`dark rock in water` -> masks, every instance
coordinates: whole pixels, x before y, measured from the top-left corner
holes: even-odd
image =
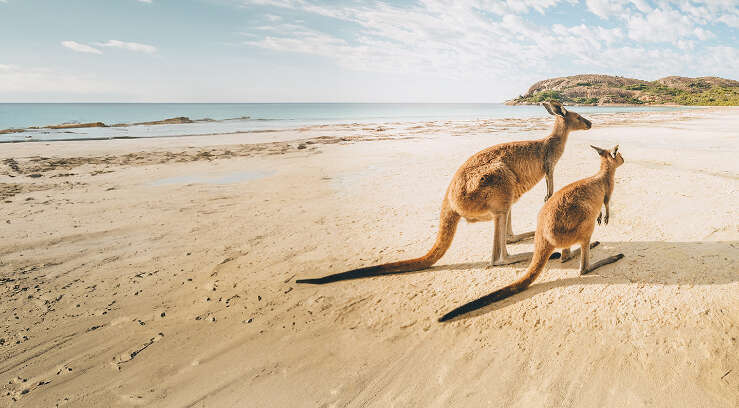
[[[158,121],[136,123],[136,125],[147,125],[168,124],[180,124],[193,123],[193,121],[187,117],[176,117],[174,118],[170,118]]]
[[[25,131],[24,129],[8,128],[10,129],[4,129],[0,130],[0,134],[19,133],[21,133]]]
[[[111,127],[123,127],[143,125],[154,125],[177,124],[186,124],[193,123],[196,122],[187,117],[173,117],[175,118],[170,118],[162,120],[154,121],[141,122],[131,123],[119,123],[111,125]]]
[[[79,128],[102,127],[107,127],[103,122],[92,122],[90,123],[67,123],[58,125],[54,125],[46,126],[46,128],[53,129],[60,129]]]
[[[193,121],[187,117],[175,117],[157,121],[143,122],[134,123],[133,125],[149,125],[170,124],[180,124],[193,123]]]

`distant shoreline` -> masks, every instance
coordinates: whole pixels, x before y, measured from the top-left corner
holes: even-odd
[[[287,104],[207,105],[136,105],[99,105],[83,106],[74,104],[37,107],[26,105],[0,105],[0,128],[0,142],[95,140],[126,139],[156,137],[179,137],[193,135],[204,135],[263,132],[319,126],[346,126],[354,124],[376,124],[445,122],[452,121],[507,120],[548,116],[545,110],[538,106],[521,106],[513,107],[502,104],[469,104]],[[579,108],[586,113],[641,112],[682,109],[678,106],[586,106]],[[166,119],[151,119],[161,113]]]
[[[551,118],[545,111],[539,115],[530,117],[516,117],[481,119],[374,122],[345,122],[305,124],[282,127],[243,130],[188,133],[181,131],[171,134],[120,134],[96,136],[85,133],[77,133],[66,130],[55,139],[32,138],[0,139],[1,144],[45,143],[129,140],[164,140],[185,139],[189,140],[206,139],[216,139],[220,136],[246,144],[285,140],[285,135],[292,134],[309,135],[317,132],[323,134],[349,134],[372,138],[383,137],[409,136],[432,129],[452,126],[477,131],[486,129],[485,133],[517,132],[540,128],[545,129]],[[666,120],[679,120],[684,117],[699,117],[712,111],[737,110],[739,107],[694,107],[690,106],[683,109],[657,110],[644,109],[616,112],[587,112],[583,114],[591,118],[596,126],[601,127],[619,126],[638,123],[643,124],[649,123],[655,125]],[[585,108],[593,107],[572,107],[580,112]]]
[[[32,126],[24,128],[10,128],[0,130],[0,134],[21,133],[31,130],[52,129],[56,130],[67,129],[97,128],[108,127],[118,127],[116,128],[135,126],[150,126],[161,125],[184,124],[199,122],[215,122],[215,119],[206,118],[193,120],[187,117],[175,117],[161,120],[130,123],[117,123],[108,125],[102,122],[76,123],[66,123],[41,126]],[[242,116],[244,117],[223,119],[220,121],[235,120],[249,120],[250,116]]]

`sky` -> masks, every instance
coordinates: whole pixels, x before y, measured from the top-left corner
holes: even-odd
[[[500,102],[524,93],[533,82],[547,78],[585,73],[609,74],[651,80],[667,76],[718,76],[739,80],[739,0],[458,0],[454,1],[182,0],[0,0],[0,102]]]

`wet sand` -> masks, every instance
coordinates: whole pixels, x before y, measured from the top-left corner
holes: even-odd
[[[609,225],[596,227],[593,238],[602,244],[590,252],[595,260],[620,252],[626,257],[585,277],[577,276],[578,261],[551,261],[530,290],[444,325],[435,322],[443,313],[510,283],[526,264],[486,269],[492,243],[492,223],[461,224],[449,252],[431,270],[315,286],[295,285],[295,278],[322,276],[362,266],[422,255],[434,240],[442,195],[454,171],[470,154],[496,143],[546,136],[552,119],[329,125],[271,132],[174,138],[5,144],[0,152],[0,292],[0,406],[328,406],[606,406],[735,407],[739,401],[739,210],[739,110],[732,107],[693,111],[592,115],[593,130],[573,133],[555,172],[555,189],[596,172],[599,160],[588,144],[609,147],[618,143],[626,162],[617,172]],[[546,189],[542,181],[513,207],[514,231],[532,230]],[[510,252],[531,251],[531,241],[510,245]]]

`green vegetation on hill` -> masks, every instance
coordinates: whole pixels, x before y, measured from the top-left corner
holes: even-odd
[[[557,101],[563,100],[561,93],[557,91],[543,91],[533,95],[530,98],[532,102],[541,102],[551,100],[559,100]]]
[[[678,94],[675,98],[675,102],[682,105],[697,105],[708,106],[712,105],[721,106],[739,106],[739,87],[718,87],[696,94],[684,93]]]
[[[555,100],[565,103],[588,105],[615,104],[663,104],[739,106],[739,82],[732,80],[714,77],[689,78],[683,77],[667,77],[652,82],[615,76],[597,75],[577,75],[568,77],[549,79],[535,83],[526,94],[507,102],[509,104],[535,104],[548,100]]]

